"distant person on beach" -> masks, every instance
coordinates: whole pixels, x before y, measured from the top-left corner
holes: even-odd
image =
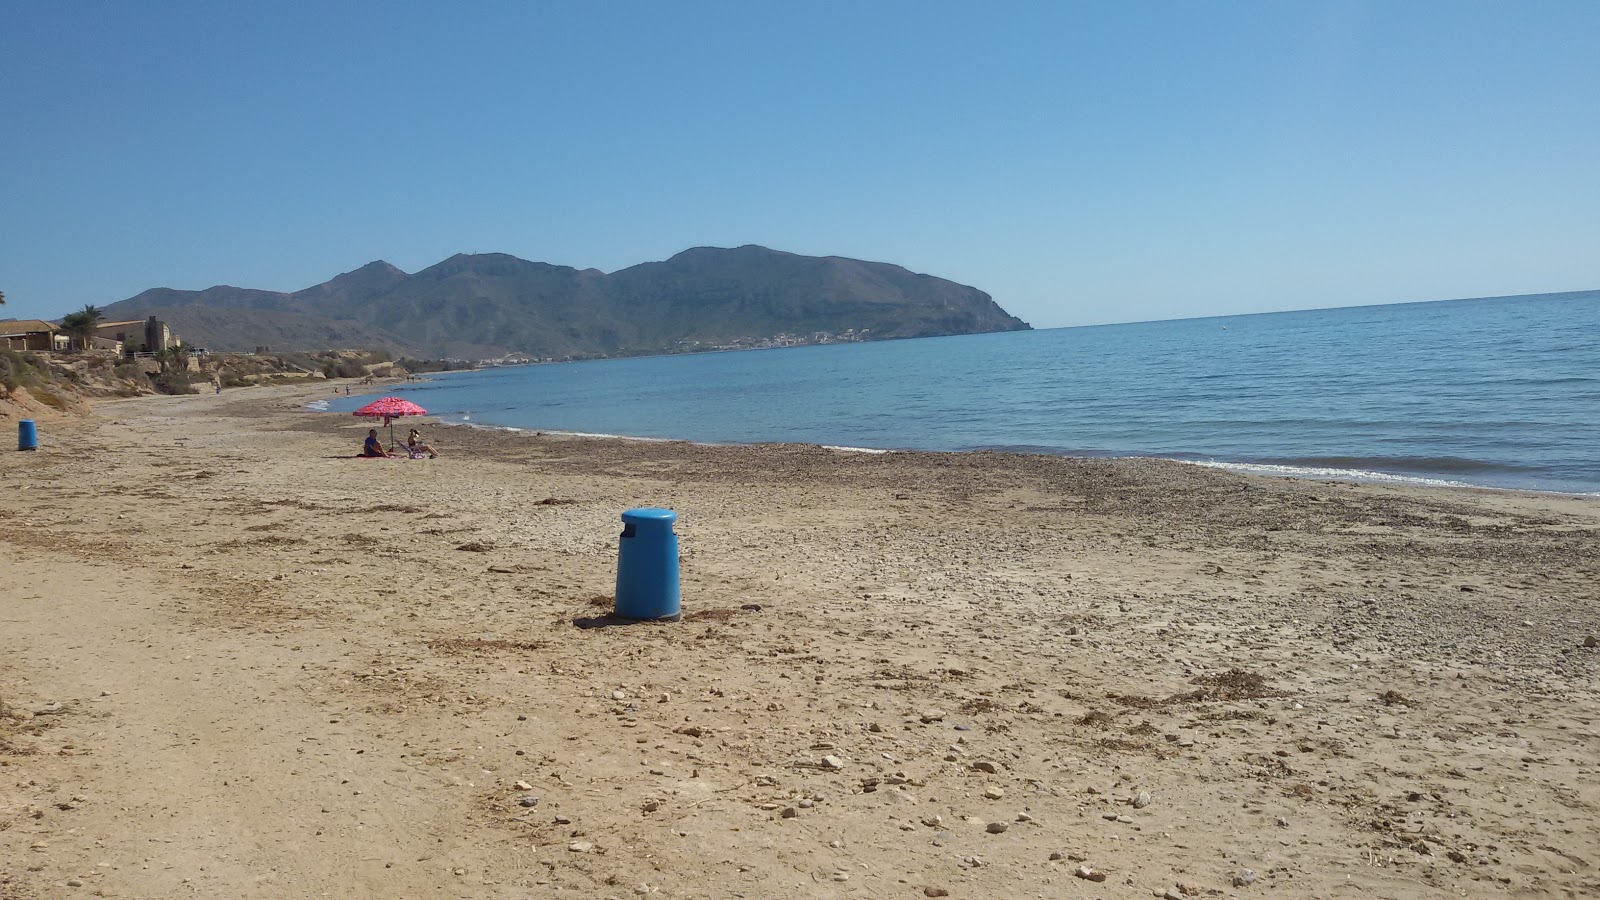
[[[358,456],[367,458],[378,457],[388,457],[389,455],[382,446],[376,429],[369,429],[362,451]]]
[[[409,433],[407,440],[407,447],[414,458],[421,453],[427,453],[430,458],[437,458],[438,454],[436,450],[424,442],[418,429],[412,428]]]

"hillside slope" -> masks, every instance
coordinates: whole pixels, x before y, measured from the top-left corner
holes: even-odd
[[[513,354],[551,358],[652,353],[726,345],[747,346],[785,334],[810,340],[818,333],[855,339],[880,339],[1028,329],[980,290],[889,264],[834,257],[808,257],[752,245],[731,249],[695,247],[665,261],[641,264],[609,274],[525,260],[505,254],[457,255],[410,275],[380,260],[298,292],[286,293],[222,286],[192,292],[157,287],[104,309],[111,320],[158,314],[190,343],[219,350],[292,349],[363,346],[416,356],[476,358]]]

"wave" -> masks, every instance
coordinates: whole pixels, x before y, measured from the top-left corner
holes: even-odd
[[[594,438],[623,440],[650,443],[671,443],[677,440],[670,438],[650,437],[603,433],[567,431],[544,429],[540,433],[547,435],[551,435],[567,437]]]
[[[1048,445],[1030,444],[975,444],[955,447],[957,452],[990,452],[1072,457],[1115,458],[1145,455],[1133,453],[1091,448],[1067,448]]]
[[[725,446],[718,443],[702,441],[686,441],[682,439],[628,435],[611,433],[572,431],[549,429],[532,429],[510,426],[482,424],[464,420],[451,421],[441,418],[440,424],[461,426],[477,430],[526,433],[564,437],[605,439],[647,443],[690,443],[699,446]],[[897,451],[877,448],[819,444],[820,448],[838,452],[876,455],[893,453]]]
[[[841,452],[869,454],[875,455],[888,454],[896,451],[884,449],[846,446],[826,445],[819,445],[823,449]]]
[[[1176,460],[1188,464],[1237,472],[1242,474],[1275,475],[1291,477],[1316,478],[1437,487],[1482,487],[1468,482],[1350,468],[1286,465],[1263,463],[1242,463],[1199,460]]]
[[[1396,471],[1401,473],[1444,474],[1539,474],[1545,471],[1542,467],[1499,461],[1482,460],[1451,456],[1303,456],[1299,457],[1262,457],[1244,460],[1246,464],[1354,470]]]
[[[1553,488],[1535,488],[1524,486],[1496,485],[1358,469],[1224,462],[1209,460],[1178,459],[1179,462],[1247,474],[1307,478],[1319,478],[1332,480],[1437,487],[1454,487],[1501,491],[1512,490],[1531,493],[1583,498],[1600,498],[1600,492]]]
[[[306,404],[305,409],[312,411],[323,412],[327,412],[330,408],[328,400],[315,400]]]
[[[533,429],[521,427],[480,423],[471,421],[465,416],[455,418],[440,417],[439,421],[440,425],[465,427],[476,430],[534,434],[564,437],[609,439],[651,443],[662,443],[683,442],[679,439],[625,435],[619,434],[558,430],[554,429]],[[716,446],[705,442],[688,442],[711,446]]]

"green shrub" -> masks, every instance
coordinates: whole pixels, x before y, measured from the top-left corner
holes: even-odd
[[[472,369],[474,365],[470,361],[455,359],[422,359],[402,358],[398,363],[412,373],[441,372]]]
[[[36,388],[30,391],[34,399],[47,406],[57,410],[66,410],[69,406],[61,397],[50,391],[40,388]]]
[[[30,353],[22,353],[6,349],[0,351],[0,381],[8,395],[18,388],[39,384],[43,379],[37,357]]]
[[[318,370],[319,366],[318,361],[309,354],[302,352],[281,353],[278,357],[280,368],[295,368],[313,371]]]
[[[183,376],[174,372],[160,374],[150,379],[152,387],[159,393],[172,395],[191,394],[199,393],[197,389]]]

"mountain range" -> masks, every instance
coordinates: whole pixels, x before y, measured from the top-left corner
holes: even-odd
[[[799,342],[888,339],[1029,329],[978,289],[889,264],[836,257],[811,257],[750,245],[731,249],[704,247],[610,273],[528,261],[506,254],[459,254],[411,275],[383,261],[374,262],[293,294],[218,285],[198,292],[156,287],[102,309],[109,321],[158,315],[188,344],[215,350],[372,348],[415,357],[480,359],[513,356],[564,358],[629,355]]]

